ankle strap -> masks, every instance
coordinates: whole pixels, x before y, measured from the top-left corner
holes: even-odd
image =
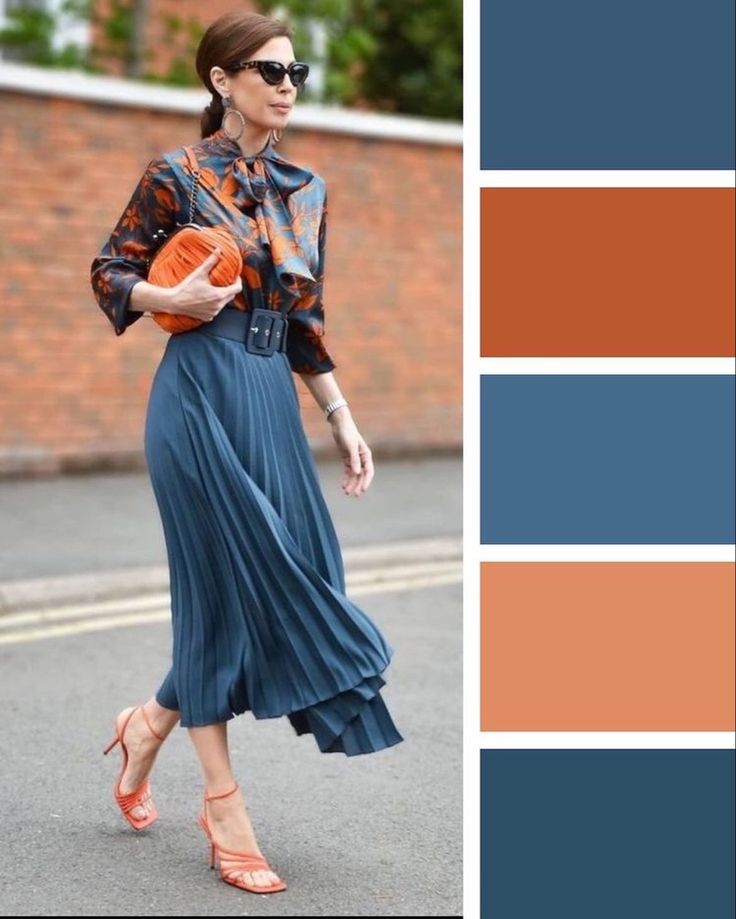
[[[153,728],[151,724],[145,709],[144,705],[139,706],[148,727],[151,732],[155,737],[161,741],[165,741],[165,738],[159,735]]]
[[[205,801],[216,800],[214,799],[224,798],[232,794],[238,790],[239,786],[237,781],[234,786],[231,790],[221,794],[215,795],[209,795],[205,790]]]

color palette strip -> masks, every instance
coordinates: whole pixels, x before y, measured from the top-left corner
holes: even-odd
[[[481,750],[481,916],[499,919],[558,916],[568,919],[651,919],[656,916],[671,919],[734,919],[734,750],[646,750],[618,749],[556,750]]]
[[[480,561],[480,729],[496,747],[510,731],[519,747],[548,746],[586,744],[585,732],[608,733],[610,749],[481,749],[481,916],[499,919],[560,915],[570,919],[733,918],[736,823],[734,730],[736,725],[736,565],[722,547],[736,543],[736,385],[719,360],[736,354],[736,197],[732,172],[736,164],[736,31],[733,0],[626,0],[605,4],[574,0],[480,0],[480,169],[519,171],[482,178],[481,198],[480,355],[524,372],[480,375],[480,528],[482,545],[534,545],[532,562],[504,547],[504,561]],[[598,549],[595,562],[576,560],[575,546],[631,544],[626,563]],[[644,359],[635,373],[610,375],[607,362],[595,358]],[[567,544],[566,561],[544,560],[543,544]],[[578,370],[577,357],[600,374],[535,374],[536,369]],[[532,175],[526,184],[523,170],[572,170],[570,177]],[[629,180],[604,170],[657,170],[650,184],[640,171]],[[699,358],[698,366],[683,364],[656,364],[656,359]],[[691,557],[672,545],[697,547]]]
[[[495,562],[481,564],[481,731],[736,731],[735,699],[735,565],[728,563],[623,563]]]
[[[480,34],[481,114],[481,169],[734,169],[734,3],[730,0],[619,0],[615,3],[593,3],[580,0],[481,0]]]
[[[540,543],[733,544],[736,530],[735,512],[734,377],[727,375],[485,375],[481,376],[481,542],[486,543]]]
[[[733,188],[481,188],[481,356],[691,356],[728,357],[736,353],[735,297],[736,259],[736,197]]]

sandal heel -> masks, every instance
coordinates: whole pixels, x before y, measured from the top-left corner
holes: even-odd
[[[118,743],[120,739],[117,735],[113,739],[103,751],[103,755],[107,755],[114,747]]]

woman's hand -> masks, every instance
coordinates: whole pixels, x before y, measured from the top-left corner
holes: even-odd
[[[330,417],[330,422],[334,439],[337,445],[344,464],[344,474],[341,486],[346,495],[354,494],[357,498],[368,488],[374,476],[374,470],[371,451],[362,437],[346,407],[342,407],[335,410]]]
[[[242,289],[243,284],[241,276],[231,285],[221,286],[212,285],[209,280],[209,273],[222,255],[217,249],[205,259],[202,264],[171,289],[171,297],[169,301],[169,312],[176,314],[188,315],[206,322],[212,320],[226,304],[230,302]]]

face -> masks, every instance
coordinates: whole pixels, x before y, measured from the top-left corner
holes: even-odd
[[[288,72],[280,85],[269,85],[260,74],[257,68],[242,69],[234,73],[225,72],[219,67],[213,67],[210,74],[213,84],[222,94],[231,96],[233,106],[243,114],[248,124],[265,130],[272,129],[280,130],[286,126],[297,96],[297,89],[292,82]],[[255,52],[249,56],[248,60],[272,60],[279,61],[287,68],[295,59],[291,42],[286,36],[277,36],[266,42]],[[282,108],[275,107],[276,102],[287,107]]]

